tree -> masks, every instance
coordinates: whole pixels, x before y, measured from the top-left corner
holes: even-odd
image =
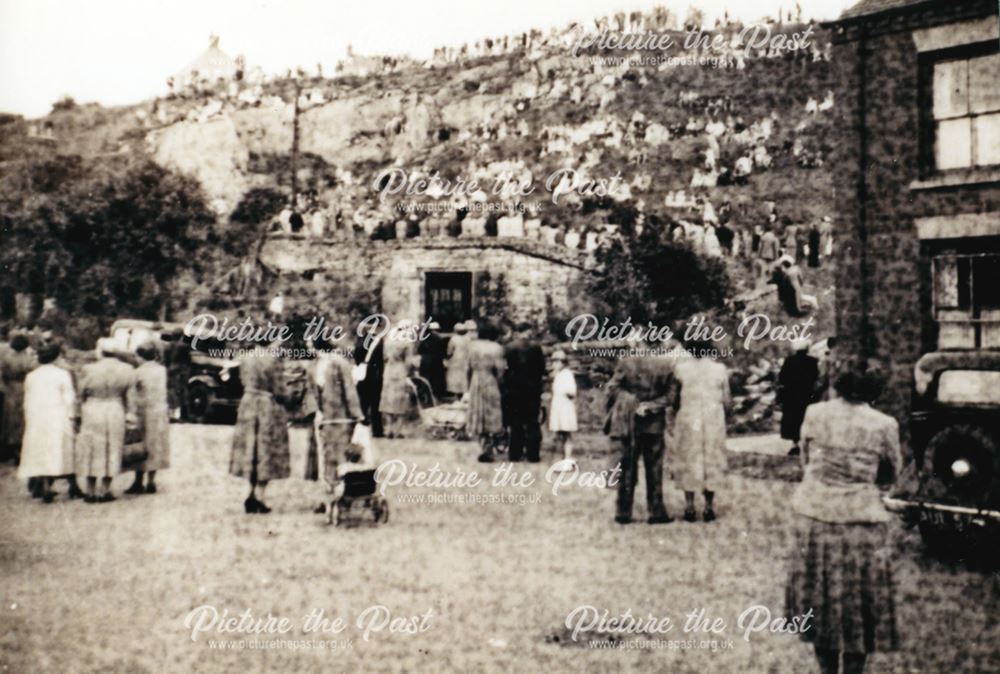
[[[724,263],[719,259],[700,256],[688,244],[671,241],[667,228],[656,230],[647,226],[639,237],[617,237],[595,253],[601,271],[592,277],[589,290],[605,315],[619,321],[630,317],[633,323],[653,322],[659,325],[668,325],[698,312],[723,305],[730,290],[730,282]]]
[[[146,159],[84,160],[51,156],[12,163],[0,182],[0,204],[4,245],[0,249],[0,283],[24,292],[54,299],[57,306],[72,316],[90,315],[101,325],[122,316],[156,319],[169,309],[172,283],[182,271],[199,267],[199,250],[214,239],[214,220],[195,181],[171,172]],[[71,335],[77,342],[88,342],[96,335]]]

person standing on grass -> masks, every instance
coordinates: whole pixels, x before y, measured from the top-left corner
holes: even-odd
[[[469,330],[468,322],[458,322],[454,327],[454,333],[447,343],[447,365],[446,380],[448,393],[460,396],[467,390],[468,350],[471,339],[468,334]]]
[[[672,430],[671,455],[668,463],[674,478],[685,494],[684,521],[696,522],[695,495],[700,491],[704,497],[703,522],[715,521],[714,497],[718,484],[725,472],[726,412],[731,403],[731,396],[728,369],[710,356],[716,344],[709,341],[689,341],[685,346],[692,357],[679,360],[674,369],[669,398],[676,412]]]
[[[81,424],[76,443],[75,459],[77,476],[86,476],[87,484],[84,500],[89,503],[116,501],[110,490],[112,478],[121,472],[127,417],[133,418],[135,409],[135,368],[114,356],[117,350],[114,342],[109,338],[101,338],[97,345],[98,360],[83,367],[79,378],[79,391]]]
[[[0,449],[6,459],[18,457],[24,431],[24,384],[27,374],[36,367],[37,362],[34,350],[30,346],[28,338],[24,333],[16,333],[11,336],[8,350],[0,354],[0,378],[2,378],[4,391],[2,412],[0,420]]]
[[[447,341],[440,333],[441,327],[438,322],[431,322],[428,327],[429,332],[420,342],[417,349],[420,359],[419,372],[420,376],[427,380],[436,399],[440,400],[446,394],[446,375],[444,362],[446,357]]]
[[[548,423],[550,432],[554,433],[557,452],[563,457],[558,464],[560,471],[572,470],[575,464],[572,459],[572,448],[571,435],[578,430],[576,406],[575,402],[577,391],[574,373],[567,366],[567,357],[564,351],[558,349],[550,356],[554,373]]]
[[[338,468],[346,461],[352,447],[351,440],[355,424],[362,420],[363,414],[351,374],[351,363],[344,357],[332,351],[328,343],[320,343],[319,348],[317,370],[319,402],[319,412],[317,416],[318,438],[318,457],[308,463],[306,479],[323,480],[331,490],[339,478]],[[325,512],[327,504],[321,503],[316,512]]]
[[[134,468],[135,473],[133,484],[125,490],[126,494],[153,494],[157,492],[156,479],[157,471],[169,467],[170,459],[169,416],[167,386],[168,375],[165,367],[157,362],[158,348],[151,342],[147,342],[137,347],[136,354],[142,361],[135,371],[136,412],[139,426],[142,431],[143,444],[147,454],[146,459]],[[146,485],[142,485],[144,473],[146,477]]]
[[[888,523],[892,520],[881,499],[877,481],[882,474],[891,482],[901,466],[898,422],[869,406],[881,393],[883,378],[878,363],[850,357],[835,364],[833,386],[839,398],[809,406],[801,430],[804,477],[790,501],[797,520],[786,588],[786,610],[790,616],[812,613],[812,628],[799,633],[802,640],[812,642],[822,674],[862,674],[868,653],[897,650],[899,643]]]
[[[494,462],[495,448],[503,431],[503,403],[500,385],[507,365],[503,347],[498,342],[500,331],[495,325],[487,322],[478,329],[476,338],[470,343],[468,358],[468,385],[465,397],[468,403],[466,415],[466,433],[471,437],[478,438],[480,449],[479,461],[485,463]]]
[[[378,322],[366,323],[360,333],[353,354],[356,366],[363,366],[364,374],[363,378],[355,378],[357,391],[364,415],[364,423],[370,426],[372,437],[382,437],[384,433],[380,406],[383,386],[384,364],[384,345],[382,337],[379,333],[380,327]]]
[[[618,361],[612,378],[606,384],[608,413],[603,430],[611,439],[613,452],[619,455],[621,472],[618,489],[615,523],[631,524],[634,493],[639,473],[639,460],[643,462],[645,470],[648,524],[662,524],[674,521],[668,515],[663,501],[662,486],[664,447],[665,411],[672,372],[672,360],[666,357],[629,357]]]
[[[505,408],[507,412],[506,424],[510,430],[509,460],[518,462],[524,457],[532,464],[540,461],[541,432],[540,415],[546,368],[544,353],[539,345],[531,338],[532,325],[525,322],[516,326],[514,339],[507,344],[505,351],[507,366],[504,381]]]
[[[800,429],[808,406],[816,401],[819,376],[819,360],[808,354],[809,340],[800,339],[792,343],[793,353],[784,360],[778,375],[777,402],[781,406],[782,412],[780,429],[782,438],[793,442],[787,455],[794,456],[799,454]]]
[[[268,514],[271,510],[264,502],[265,490],[271,480],[290,477],[290,457],[284,389],[284,375],[282,363],[268,351],[268,347],[259,344],[242,358],[240,364],[240,375],[244,390],[238,409],[236,425],[234,429],[229,472],[234,476],[249,479],[250,493],[244,504],[246,514]]]
[[[54,342],[40,346],[37,361],[41,364],[27,375],[24,382],[24,411],[25,421],[22,451],[18,468],[18,477],[25,480],[37,479],[39,496],[47,503],[51,503],[55,496],[51,486],[55,478],[74,474],[74,447],[77,416],[76,394],[71,374],[54,364],[60,353],[60,343]],[[70,498],[78,497],[75,480],[71,483]]]
[[[417,357],[417,347],[410,337],[416,329],[415,324],[408,319],[401,319],[396,326],[393,335],[388,337],[384,352],[384,376],[380,408],[384,418],[385,435],[390,438],[403,437],[405,424],[414,408],[411,383],[409,379],[414,370]]]

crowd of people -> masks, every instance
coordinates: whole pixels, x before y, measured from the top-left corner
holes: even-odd
[[[1,431],[5,457],[18,458],[18,477],[27,480],[31,495],[49,504],[57,497],[52,485],[56,479],[67,479],[69,499],[81,498],[88,503],[104,503],[116,500],[110,489],[113,478],[124,472],[134,472],[134,482],[125,492],[129,494],[156,494],[156,473],[170,465],[167,367],[158,362],[161,350],[152,343],[140,345],[134,354],[125,354],[108,338],[98,341],[95,360],[75,369],[61,356],[62,346],[57,338],[43,337],[35,349],[26,334],[14,333],[7,346],[0,351],[0,376],[2,380],[3,411]]]
[[[413,322],[399,321],[395,339],[372,330],[360,336],[349,357],[322,340],[314,342],[315,358],[307,369],[302,362],[284,362],[261,342],[241,360],[242,395],[230,455],[229,472],[251,484],[244,506],[248,514],[268,514],[265,496],[269,481],[291,477],[291,439],[298,428],[309,447],[304,477],[335,489],[345,467],[359,459],[358,426],[369,428],[374,435],[404,436],[409,408],[415,404],[410,378],[420,375],[439,399],[464,404],[466,433],[479,442],[479,462],[541,460],[543,394],[548,390],[547,427],[559,456],[555,470],[573,470],[572,437],[577,430],[576,378],[566,353],[556,348],[547,356],[529,324],[519,324],[505,334],[490,320],[458,322],[449,337],[433,322],[423,339],[398,338],[415,330]],[[812,609],[815,628],[805,633],[824,672],[861,672],[868,653],[897,648],[891,563],[884,553],[889,515],[881,503],[878,485],[891,482],[901,465],[898,423],[871,407],[884,381],[878,363],[830,354],[828,344],[821,360],[808,354],[809,343],[799,340],[781,370],[782,433],[804,465],[804,476],[790,503],[797,519],[786,591],[788,611],[801,615]],[[168,373],[162,346],[148,341],[129,354],[110,338],[99,339],[93,361],[74,369],[62,358],[60,341],[44,334],[33,347],[27,335],[15,332],[0,354],[0,380],[3,384],[2,440],[6,451],[19,455],[18,477],[28,481],[31,495],[49,504],[54,500],[53,481],[66,478],[69,497],[96,503],[112,502],[111,479],[124,472],[135,472],[129,495],[156,493],[156,473],[170,465]],[[692,340],[668,355],[622,357],[605,387],[606,412],[604,429],[619,476],[614,521],[623,526],[632,522],[634,494],[642,462],[649,524],[671,523],[663,495],[663,476],[670,476],[685,496],[684,521],[698,521],[697,498],[702,496],[701,521],[715,521],[716,496],[726,470],[726,417],[730,404],[729,371],[715,358],[714,343]]]

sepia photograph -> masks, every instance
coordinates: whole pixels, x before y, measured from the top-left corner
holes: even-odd
[[[1000,6],[997,0],[392,0],[372,4],[306,0],[0,0],[0,672],[91,674],[311,672],[781,674],[990,674],[1000,671]]]

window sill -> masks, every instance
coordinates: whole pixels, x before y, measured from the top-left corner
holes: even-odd
[[[910,191],[928,190],[952,187],[965,186],[993,183],[1000,183],[1000,167],[978,167],[970,169],[951,170],[939,173],[925,179],[914,180],[909,185]]]

